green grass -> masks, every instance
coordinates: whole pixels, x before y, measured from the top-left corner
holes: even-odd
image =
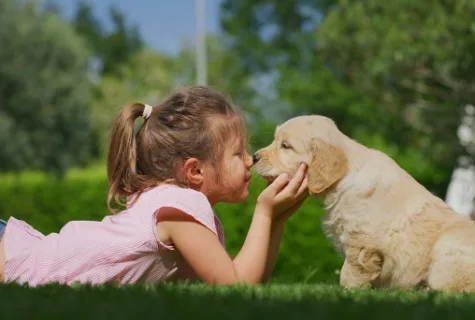
[[[8,284],[0,287],[0,308],[4,319],[32,316],[36,319],[63,319],[67,316],[76,319],[117,319],[147,318],[152,319],[269,319],[339,319],[471,319],[475,313],[475,295],[454,295],[431,292],[403,292],[392,290],[347,290],[335,285],[270,285],[216,287],[194,284],[162,284],[151,286],[133,285],[116,288],[109,286],[95,287],[85,286],[69,287],[56,285],[34,288],[23,287],[18,285]]]

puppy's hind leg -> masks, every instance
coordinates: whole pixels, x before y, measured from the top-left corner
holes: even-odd
[[[428,281],[428,286],[433,290],[449,292],[454,293],[475,292],[475,264],[472,262],[464,261],[464,259],[452,258],[447,257],[446,259],[436,261],[430,266]]]
[[[370,288],[373,281],[380,276],[383,260],[382,256],[376,249],[350,247],[350,248],[346,250],[346,256],[340,275],[340,284],[348,288]]]
[[[433,251],[433,259],[429,269],[428,282],[429,287],[433,290],[450,292],[454,293],[475,292],[475,244],[468,245],[461,239],[448,237],[440,239]]]

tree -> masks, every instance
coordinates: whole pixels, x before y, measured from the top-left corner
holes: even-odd
[[[71,23],[76,31],[85,41],[92,54],[89,58],[89,66],[96,80],[92,89],[94,96],[91,111],[91,122],[100,147],[100,155],[104,156],[107,148],[108,132],[114,118],[121,107],[130,102],[139,101],[146,102],[147,98],[157,99],[171,84],[164,82],[170,77],[167,73],[170,69],[171,63],[170,59],[145,47],[143,39],[136,25],[129,25],[123,12],[114,6],[109,7],[109,17],[112,23],[110,31],[106,29],[96,16],[91,6],[84,1],[79,1]],[[151,83],[154,79],[157,83]]]
[[[62,21],[54,14],[41,12],[32,1],[21,5],[13,0],[2,0],[0,4],[0,77],[0,155],[0,171],[10,171],[28,169],[37,169],[60,174],[69,167],[86,164],[96,153],[90,125],[88,106],[90,101],[89,88],[89,80],[86,73],[86,65],[88,53],[83,43],[68,24]]]
[[[228,44],[241,59],[242,67],[253,73],[269,71],[280,67],[284,64],[293,67],[303,67],[312,61],[312,51],[316,44],[316,40],[314,36],[314,31],[322,14],[323,10],[334,1],[290,0],[285,1],[267,0],[225,0],[221,7],[221,23],[224,31],[229,37]]]
[[[316,113],[328,116],[335,120],[341,128],[350,133],[354,130],[356,124],[362,124],[365,111],[375,103],[351,88],[345,80],[337,77],[323,66],[315,55],[317,42],[315,31],[323,14],[335,1],[322,1],[292,0],[286,1],[264,0],[249,1],[225,0],[221,8],[221,22],[228,39],[226,43],[228,50],[239,57],[239,67],[253,77],[257,77],[270,79],[273,103],[259,106],[263,114],[273,112],[283,115],[274,122],[283,121],[287,118],[300,114]],[[275,104],[284,105],[285,109],[272,110]]]
[[[105,156],[108,146],[109,132],[113,121],[119,112],[125,105],[136,102],[152,104],[157,104],[174,89],[173,71],[175,66],[174,60],[151,49],[142,49],[131,56],[127,64],[123,64],[118,68],[114,74],[107,74],[100,78],[97,83],[99,93],[92,103],[91,122],[95,130],[98,134],[101,148],[101,155]]]
[[[111,31],[106,31],[102,24],[95,15],[91,6],[84,1],[80,1],[77,6],[72,22],[76,32],[83,37],[93,53],[94,62],[99,65],[98,72],[100,75],[105,74],[112,74],[119,77],[121,66],[128,63],[129,59],[137,52],[144,48],[144,43],[137,26],[133,25],[129,26],[123,13],[116,7],[112,5],[109,9],[109,14],[112,24]]]
[[[461,0],[447,1],[423,1],[415,2],[407,0],[382,1],[366,0],[357,2],[340,1],[325,17],[321,25],[317,30],[318,46],[317,52],[326,66],[344,75],[350,82],[352,87],[375,99],[379,105],[376,115],[387,127],[385,134],[389,139],[398,140],[400,145],[412,145],[426,158],[430,159],[439,172],[446,172],[444,179],[447,179],[459,156],[469,154],[474,159],[473,147],[464,148],[458,141],[457,129],[462,120],[466,106],[475,104],[475,83],[473,77],[475,66],[472,53],[475,48],[475,29],[472,22],[475,11],[475,2]]]

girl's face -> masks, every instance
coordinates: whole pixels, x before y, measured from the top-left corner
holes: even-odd
[[[218,168],[215,167],[212,174],[205,179],[203,191],[207,190],[209,200],[213,204],[219,202],[238,203],[246,200],[249,194],[249,188],[251,180],[251,176],[250,169],[253,163],[252,158],[245,149],[245,143],[239,139],[228,139],[220,162]]]

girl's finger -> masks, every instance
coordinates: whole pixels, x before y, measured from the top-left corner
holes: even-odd
[[[270,192],[271,190],[274,195],[278,193],[288,184],[289,180],[289,176],[286,174],[280,174],[272,183],[271,182],[267,188]]]
[[[300,195],[303,195],[307,196],[308,194],[308,177],[305,177],[297,192],[297,196],[300,197]]]
[[[292,193],[296,193],[301,185],[306,176],[306,168],[307,168],[306,164],[302,163],[297,171],[295,175],[289,183],[287,187],[288,190]]]

